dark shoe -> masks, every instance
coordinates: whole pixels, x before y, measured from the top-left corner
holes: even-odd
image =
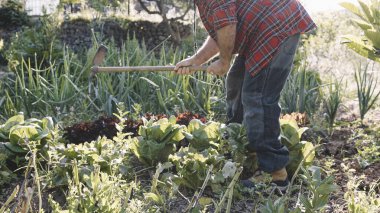
[[[276,194],[281,196],[285,194],[286,194],[287,191],[289,186],[289,182],[288,177],[286,180],[282,181],[272,181],[271,184],[272,188],[272,192],[274,191]]]
[[[256,187],[255,183],[248,179],[244,180],[240,180],[240,184],[244,187],[250,189],[252,189]]]

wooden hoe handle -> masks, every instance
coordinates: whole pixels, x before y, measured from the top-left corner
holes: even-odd
[[[174,71],[175,66],[135,66],[115,67],[103,67],[95,66],[91,68],[93,74],[102,73],[102,72],[106,73],[125,72],[153,72],[170,71]],[[205,71],[207,70],[207,66],[193,66],[189,67],[191,71]]]

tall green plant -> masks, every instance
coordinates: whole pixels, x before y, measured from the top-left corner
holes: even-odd
[[[94,38],[93,47],[88,50],[87,55],[81,56],[74,53],[68,48],[61,49],[61,58],[51,57],[43,69],[40,65],[44,57],[37,57],[26,60],[22,58],[15,60],[19,66],[15,66],[15,79],[7,78],[0,86],[4,88],[4,95],[0,100],[0,105],[5,106],[0,109],[6,116],[12,116],[15,112],[24,111],[28,117],[46,115],[53,116],[59,120],[70,117],[70,113],[76,113],[75,119],[90,119],[94,114],[105,113],[111,116],[116,110],[116,104],[123,101],[127,109],[131,111],[133,104],[140,104],[143,112],[164,113],[171,113],[181,111],[197,111],[206,114],[218,113],[224,110],[222,106],[224,102],[224,81],[219,78],[200,72],[190,76],[182,76],[171,73],[147,73],[139,72],[111,74],[99,74],[89,82],[90,67],[98,44]],[[136,38],[126,40],[120,49],[112,41],[108,42],[109,50],[103,65],[108,66],[126,66],[174,64],[185,55],[174,49],[162,47],[160,56],[155,55],[153,51],[148,51],[143,43],[141,46]]]
[[[300,112],[306,112],[310,115],[314,113],[317,110],[322,99],[322,91],[321,89],[322,83],[318,73],[307,69],[307,65],[304,63],[291,72],[286,83],[281,95],[281,99],[280,102],[282,106],[285,113]]]
[[[372,0],[368,3],[358,0],[360,7],[348,2],[341,3],[341,6],[345,8],[358,17],[360,19],[351,19],[355,24],[360,27],[364,34],[364,38],[359,37],[351,35],[343,36],[348,41],[344,43],[348,46],[348,47],[356,52],[361,55],[365,57],[375,61],[380,62],[380,0]]]
[[[337,113],[338,109],[342,102],[342,89],[341,82],[336,79],[335,78],[334,82],[329,84],[328,89],[329,92],[326,98],[322,99],[324,100],[324,105],[326,112],[326,117],[329,127],[331,133],[332,131]]]
[[[148,73],[140,72],[133,72],[129,73],[109,74],[98,74],[94,85],[90,88],[95,97],[95,102],[101,105],[103,110],[109,113],[115,110],[116,103],[121,101],[126,102],[128,107],[137,103],[142,105],[142,111],[158,113],[169,113],[175,111],[196,111],[204,113],[210,113],[214,110],[221,110],[224,94],[224,82],[220,79],[212,76],[205,73],[199,72],[191,76],[182,76],[167,72],[163,72],[159,73],[155,72]],[[104,66],[129,66],[174,64],[182,58],[181,53],[176,50],[172,49],[167,50],[162,46],[159,57],[155,57],[154,53],[146,50],[145,45],[140,46],[137,40],[133,38],[126,41],[120,50],[111,42],[108,54],[104,62]]]
[[[377,100],[380,95],[380,91],[376,91],[377,84],[378,82],[373,75],[373,74],[368,73],[368,63],[363,70],[360,65],[355,73],[355,80],[357,87],[357,93],[359,101],[359,106],[361,122],[363,123],[364,118],[366,114],[373,106]]]
[[[100,110],[93,102],[91,98],[85,92],[86,85],[84,84],[83,77],[84,67],[80,65],[78,61],[74,55],[68,51],[64,50],[62,54],[63,56],[63,62],[49,62],[49,66],[45,69],[41,69],[32,66],[30,61],[21,60],[22,65],[15,72],[15,79],[10,78],[6,80],[5,88],[8,94],[7,99],[9,108],[15,107],[14,111],[24,111],[29,118],[36,115],[51,115],[60,120],[62,115],[74,110],[79,113],[87,111],[89,109],[94,109]],[[9,112],[13,111],[9,109],[3,108]]]

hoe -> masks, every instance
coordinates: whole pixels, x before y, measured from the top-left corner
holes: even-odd
[[[100,67],[106,55],[107,51],[107,47],[103,45],[100,45],[94,57],[93,62],[93,66],[91,69],[91,77],[95,76],[98,73],[105,73],[126,72],[137,72],[146,71],[150,72],[155,71],[153,72],[168,71],[174,71],[175,66],[135,66],[113,67]],[[207,66],[193,66],[189,68],[192,71],[205,71],[207,70]]]

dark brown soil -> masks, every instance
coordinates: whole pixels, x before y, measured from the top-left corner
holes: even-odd
[[[335,178],[335,184],[340,188],[330,197],[330,203],[331,211],[326,212],[347,212],[346,202],[344,199],[344,195],[347,190],[347,182],[354,177],[360,177],[364,174],[364,178],[359,186],[358,190],[369,191],[371,186],[376,183],[380,184],[380,162],[373,163],[366,167],[360,165],[354,137],[355,132],[354,130],[361,127],[347,126],[335,131],[332,136],[327,139],[327,143],[322,148],[319,158],[322,164],[328,160],[332,161],[331,169],[334,170],[333,174]],[[379,185],[374,189],[380,194],[380,186]]]

